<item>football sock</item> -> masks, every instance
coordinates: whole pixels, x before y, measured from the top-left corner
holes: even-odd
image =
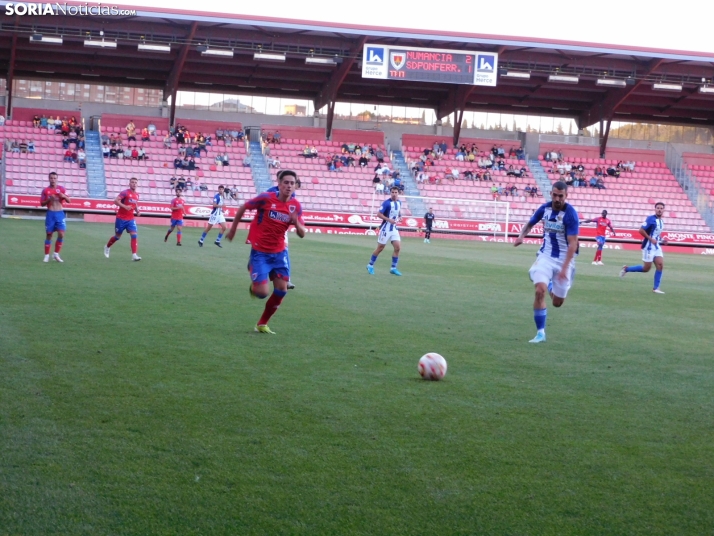
[[[44,245],[44,252],[46,255],[50,253],[51,244],[51,240],[45,240]]]
[[[547,313],[547,307],[542,309],[534,309],[534,320],[538,331],[544,330],[546,325]]]
[[[220,242],[223,236],[223,233],[219,233],[217,237],[216,242]]]
[[[625,272],[629,273],[630,272],[644,272],[643,267],[642,265],[639,265],[635,266],[627,267],[625,270]]]
[[[373,266],[377,259],[377,257],[376,255],[372,255],[369,264]]]
[[[660,285],[663,272],[658,270],[656,270],[654,276],[654,289],[658,289]]]
[[[167,232],[165,236],[165,241],[169,237],[173,230],[173,228],[170,228]]]
[[[106,247],[110,248],[115,242],[119,240],[119,238],[115,236],[112,236],[109,240],[106,246]]]
[[[182,233],[181,231],[177,231],[177,235],[176,233],[177,239],[177,243],[181,243]]]
[[[207,234],[206,232],[203,232],[201,236],[200,241],[203,242]]]
[[[393,255],[392,259],[392,263],[391,268],[396,268],[398,263],[399,257],[394,257]]]
[[[55,245],[55,253],[60,253],[63,245],[63,239],[62,237],[58,237],[56,240]]]
[[[283,299],[288,292],[280,290],[275,289],[270,297],[266,303],[264,311],[257,325],[266,325],[270,319],[277,310],[282,302]]]
[[[596,252],[595,256],[594,261],[599,262],[601,259],[602,254],[602,250],[600,249],[599,248]]]
[[[131,238],[131,242],[130,240],[132,254],[136,254],[138,247],[138,243],[137,245],[138,240],[136,235],[132,235]]]

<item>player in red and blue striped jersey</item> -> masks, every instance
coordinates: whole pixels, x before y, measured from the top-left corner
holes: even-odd
[[[537,330],[536,337],[528,342],[539,343],[546,340],[545,329],[547,316],[546,299],[546,292],[550,293],[553,305],[557,308],[563,305],[575,274],[575,258],[578,253],[578,238],[579,224],[577,211],[567,201],[567,185],[561,180],[552,185],[551,201],[539,207],[514,242],[514,247],[522,244],[525,237],[534,226],[542,221],[544,230],[543,243],[529,272],[530,277],[535,286],[534,319]]]
[[[302,210],[299,201],[293,197],[296,181],[295,174],[282,173],[278,185],[279,193],[265,192],[250,200],[239,207],[227,236],[228,241],[233,241],[239,222],[247,210],[255,210],[256,213],[250,225],[248,239],[251,249],[248,267],[252,282],[249,289],[251,296],[264,299],[269,295],[269,281],[273,281],[273,292],[265,306],[264,311],[255,328],[260,333],[275,334],[268,326],[268,322],[280,305],[287,292],[287,285],[290,278],[290,268],[288,252],[285,246],[285,234],[291,225],[295,226],[297,235],[301,238],[305,236],[306,228],[302,219]]]
[[[183,190],[180,188],[176,188],[175,197],[170,203],[171,213],[171,218],[170,227],[165,236],[164,242],[167,242],[168,238],[174,229],[175,227],[177,230],[176,235],[177,241],[176,246],[182,246],[181,242],[182,234],[183,220],[185,213],[185,201],[182,196]]]
[[[46,231],[46,237],[44,245],[44,257],[43,262],[49,262],[52,236],[56,230],[57,236],[53,258],[58,262],[62,263],[63,261],[59,255],[63,245],[63,240],[66,229],[65,215],[62,204],[71,201],[66,194],[66,189],[62,186],[57,184],[58,180],[58,176],[56,172],[50,172],[48,177],[49,179],[49,186],[43,189],[41,193],[41,206],[47,207],[47,211],[45,223]]]
[[[134,217],[139,216],[138,202],[139,200],[139,195],[136,190],[138,185],[138,178],[132,177],[129,183],[129,189],[124,190],[115,198],[114,202],[119,208],[116,215],[115,226],[115,235],[111,237],[104,249],[104,256],[109,259],[110,249],[114,243],[120,239],[123,232],[126,231],[130,234],[131,240],[132,261],[139,261],[142,259],[137,255],[138,247],[138,233]]]
[[[294,171],[286,169],[278,172],[276,177],[279,183],[281,177],[286,174],[295,176],[295,190],[293,193],[291,198],[295,198],[296,192],[298,190],[301,188],[301,182],[297,175]],[[279,187],[276,185],[265,191],[268,192],[272,192],[278,194],[279,192]],[[285,241],[286,251],[288,250],[289,244],[289,240],[287,230],[285,236]],[[295,285],[293,284],[292,279],[290,279],[287,286],[288,290],[294,289]],[[289,254],[288,256],[288,263],[289,261]]]

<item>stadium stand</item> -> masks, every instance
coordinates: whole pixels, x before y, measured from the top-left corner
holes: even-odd
[[[374,157],[366,167],[359,166],[342,168],[338,171],[328,171],[327,158],[334,154],[342,155],[343,144],[371,145],[375,149],[381,149],[384,154],[384,163],[391,167],[391,162],[384,144],[384,133],[376,131],[333,130],[333,141],[324,140],[325,131],[321,128],[317,128],[274,125],[262,125],[261,132],[266,137],[280,131],[281,142],[277,144],[270,144],[270,158],[279,158],[281,170],[287,168],[296,170],[302,182],[299,198],[304,208],[310,210],[361,212],[371,207],[375,189],[372,181],[376,164]],[[315,147],[318,152],[318,158],[304,158],[301,154],[306,145]],[[274,182],[279,169],[271,168],[271,178]],[[407,201],[403,205],[405,215],[411,215]],[[380,193],[377,199],[381,202],[385,195]]]
[[[603,209],[608,210],[608,216],[614,223],[615,228],[639,228],[646,215],[652,214],[654,202],[663,201],[666,206],[665,218],[667,231],[709,232],[707,225],[664,162],[664,153],[660,151],[640,151],[629,149],[614,149],[608,151],[608,158],[604,159],[590,156],[575,156],[571,153],[587,155],[593,154],[587,148],[564,146],[541,146],[539,159],[547,170],[549,179],[553,182],[561,179],[559,172],[553,172],[554,164],[543,161],[545,152],[561,152],[563,156],[563,163],[573,166],[582,165],[585,170],[585,176],[588,180],[593,176],[596,166],[606,170],[617,166],[618,162],[634,162],[634,170],[621,170],[619,177],[604,175],[605,189],[600,189],[589,187],[574,187],[569,190],[569,200],[578,210],[583,218],[591,218],[597,216]]]
[[[486,201],[493,201],[495,196],[492,187],[502,188],[503,192],[498,196],[501,201],[511,202],[511,221],[526,221],[542,201],[542,194],[533,197],[525,191],[526,187],[533,188],[536,184],[525,158],[509,157],[510,153],[521,149],[520,141],[512,140],[477,138],[463,138],[459,141],[469,149],[474,145],[477,149],[476,160],[488,157],[494,147],[503,149],[506,156],[501,158],[505,162],[506,170],[489,169],[492,180],[480,182],[464,179],[464,172],[483,173],[476,162],[460,161],[455,158],[459,149],[449,147],[442,158],[433,160],[434,164],[427,172],[432,180],[439,180],[439,183],[419,182],[418,187],[421,195],[428,197]],[[484,206],[478,207],[470,204],[438,199],[434,208],[442,218],[450,218],[481,219],[487,217],[490,210]],[[442,137],[405,134],[402,138],[402,149],[408,162],[413,162],[419,159],[425,149],[431,149],[433,145],[449,140]],[[458,169],[460,178],[456,180],[444,179],[445,175],[454,167]],[[517,171],[525,169],[524,175],[518,177],[506,175],[510,165]],[[510,186],[516,186],[517,192],[515,196],[505,191]]]
[[[58,172],[60,183],[67,188],[68,196],[87,196],[87,178],[86,169],[80,169],[78,164],[63,161],[65,150],[62,145],[62,136],[45,128],[35,128],[31,120],[36,114],[63,118],[74,115],[81,124],[81,116],[77,113],[60,110],[38,110],[18,108],[14,112],[14,117],[23,119],[8,120],[1,128],[3,140],[18,140],[16,141],[30,140],[34,142],[34,153],[21,153],[5,151],[5,184],[7,193],[38,195],[47,184],[49,171]]]
[[[235,142],[229,147],[224,141],[216,139],[216,130],[241,129],[239,124],[205,121],[182,120],[180,123],[188,129],[192,136],[198,132],[211,137],[211,145],[207,145],[207,153],[202,152],[196,160],[197,169],[193,171],[174,169],[173,161],[178,155],[178,145],[174,137],[171,148],[164,147],[163,139],[169,131],[159,127],[166,125],[151,118],[138,118],[126,116],[113,116],[107,122],[102,115],[103,133],[119,135],[125,148],[132,145],[143,146],[148,156],[148,160],[141,160],[104,158],[107,189],[110,197],[125,188],[129,177],[136,176],[142,181],[141,186],[142,199],[146,201],[168,202],[175,196],[171,184],[171,177],[183,177],[192,184],[185,190],[185,196],[189,202],[207,203],[221,183],[236,193],[236,203],[254,196],[256,191],[249,168],[243,168],[242,163],[246,156],[246,151],[243,142]],[[138,132],[151,121],[157,126],[156,134],[147,142],[142,142],[138,136],[136,144],[128,141],[125,127],[132,118]],[[229,166],[218,166],[214,158],[219,154],[227,154],[230,162]]]
[[[714,208],[713,204],[714,194],[714,154],[688,153],[683,153],[683,158],[684,162],[691,174],[695,177],[701,192],[707,194],[709,198],[708,205],[710,209]]]

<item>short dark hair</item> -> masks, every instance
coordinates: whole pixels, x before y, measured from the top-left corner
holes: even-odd
[[[562,181],[557,181],[557,182],[553,184],[552,189],[556,189],[560,190],[567,191],[568,187],[566,183]]]
[[[278,182],[281,182],[285,176],[290,176],[294,177],[297,182],[298,178],[297,175],[295,171],[288,169],[284,169],[286,170],[282,170],[277,173],[277,178]]]
[[[393,186],[390,188],[390,192],[396,190],[397,192],[399,191],[399,187],[395,186]]]
[[[662,202],[658,202],[654,205],[656,209],[656,207],[661,205],[663,209],[664,207],[665,209],[665,204]]]
[[[50,173],[49,171],[48,178],[49,178],[53,175],[57,176],[58,175],[57,172],[53,171],[51,171]]]
[[[225,189],[225,186],[224,185],[220,185],[219,184],[218,189]]]

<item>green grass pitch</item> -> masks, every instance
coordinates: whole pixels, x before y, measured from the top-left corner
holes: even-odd
[[[140,227],[140,263],[131,263],[128,236],[115,245],[108,261],[101,252],[112,231],[110,225],[69,223],[62,263],[42,264],[43,222],[3,219],[0,230],[0,535],[219,534],[389,535],[710,534],[714,531],[714,271],[709,257],[667,255],[661,297],[651,292],[653,273],[616,277],[622,264],[638,262],[639,252],[605,251],[603,267],[591,266],[592,249],[582,251],[574,286],[563,308],[549,307],[548,343],[531,346],[533,289],[527,275],[536,247],[452,241],[404,239],[400,278],[389,275],[389,249],[378,259],[374,278],[364,270],[376,241],[372,238],[313,235],[290,241],[295,285],[270,324],[276,337],[252,332],[265,302],[249,299],[245,236],[221,249],[214,247],[215,229],[200,250],[197,229],[185,230],[183,248],[163,242],[165,227]],[[424,382],[417,376],[418,357],[431,350],[445,356],[450,368],[443,382]]]

